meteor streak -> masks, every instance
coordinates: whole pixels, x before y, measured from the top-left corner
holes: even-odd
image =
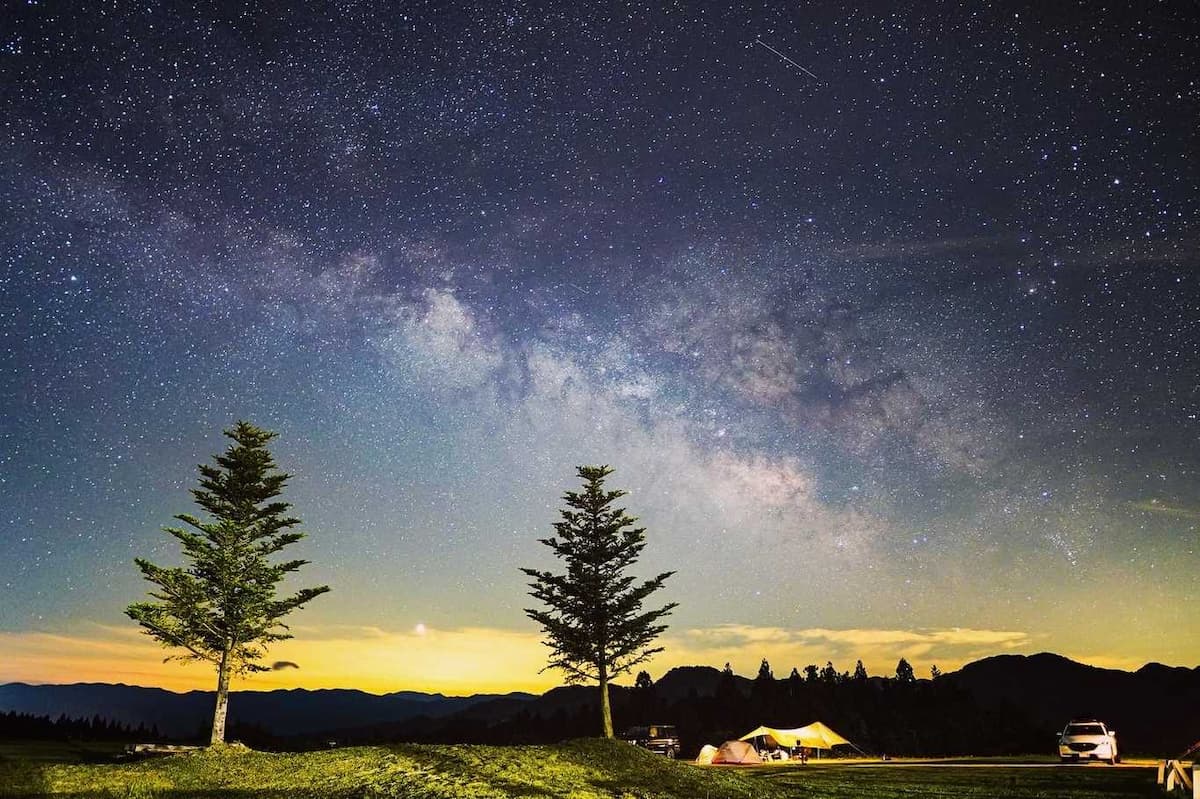
[[[762,46],[788,63],[796,67],[814,79],[819,80],[818,76],[805,67],[783,53],[772,47],[761,40],[756,38],[755,42]]]

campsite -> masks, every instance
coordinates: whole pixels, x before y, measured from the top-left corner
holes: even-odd
[[[1061,765],[1048,756],[928,758],[888,758],[868,753],[824,723],[817,721],[797,727],[756,726],[733,739],[703,746],[694,760],[675,760],[625,742],[585,739],[535,746],[397,744],[288,753],[259,752],[240,745],[144,759],[122,758],[116,745],[12,744],[0,747],[0,797],[75,797],[173,799],[201,796],[225,799],[348,799],[355,797],[438,799],[498,799],[521,796],[572,799],[609,799],[634,796],[661,799],[894,799],[916,796],[992,797],[1023,796],[1051,799],[1129,799],[1164,795],[1154,781],[1155,760],[1134,758],[1117,767],[1102,765]]]
[[[785,762],[790,760],[804,764],[813,752],[819,759],[821,751],[832,753],[835,747],[843,747],[861,755],[866,755],[859,748],[821,722],[817,721],[799,728],[783,729],[760,726],[736,740],[726,741],[718,746],[707,744],[702,747],[695,761],[700,765],[752,765],[767,762]]]
[[[514,695],[498,698],[379,697],[355,692],[240,692],[232,698],[231,738],[255,743],[137,761],[122,755],[123,742],[141,740],[167,719],[189,717],[201,726],[212,694],[181,695],[126,686],[0,686],[0,702],[23,702],[27,720],[7,729],[24,740],[6,740],[0,723],[0,796],[204,797],[240,799],[285,797],[561,797],[606,799],[626,795],[661,798],[790,797],[1032,796],[1069,798],[1163,796],[1154,779],[1159,756],[1176,756],[1187,729],[1152,724],[1164,691],[1191,697],[1191,681],[1147,680],[1154,672],[1110,674],[1051,656],[994,660],[932,681],[874,677],[859,681],[799,683],[747,679],[710,667],[680,668],[638,687],[613,687],[613,710],[622,723],[677,721],[682,742],[677,761],[623,741],[584,740],[596,730],[595,686],[558,687],[539,697]],[[1119,705],[1112,708],[1132,750],[1121,764],[1060,765],[1046,736],[1036,736],[1060,711],[1040,697],[1054,690],[1065,669],[1080,683],[1100,686],[1105,676],[1115,682],[1105,692],[1126,697],[1148,712],[1140,717]],[[103,707],[143,708],[138,727],[34,719],[27,712],[48,702],[88,716]],[[977,678],[982,685],[1011,684],[1038,701],[1018,712],[1003,691],[994,699],[1009,710],[1000,717],[985,704],[964,704],[962,690]],[[406,721],[326,734],[321,723],[341,724],[339,712],[370,719],[406,711],[415,714]],[[312,732],[291,739],[278,732],[299,727]],[[1062,701],[1079,704],[1080,697],[1058,689]],[[440,719],[423,714],[443,703]],[[929,746],[923,753],[893,747]],[[106,730],[106,740],[82,742]],[[981,735],[994,727],[1004,738]]]
[[[1045,763],[1031,769],[996,760],[961,761],[955,767],[923,761],[867,764],[856,760],[811,760],[806,766],[784,763],[734,767],[702,766],[670,760],[619,742],[590,739],[540,747],[441,746],[405,745],[348,748],[321,752],[272,754],[240,750],[182,755],[124,764],[88,764],[55,761],[71,754],[42,752],[42,761],[3,759],[18,753],[8,748],[0,755],[0,797],[72,797],[94,799],[194,799],[349,799],[363,796],[378,799],[506,799],[510,797],[593,799],[632,797],[667,799],[898,799],[916,796],[979,797],[1011,796],[1050,799],[1129,799],[1165,796],[1154,783],[1154,768],[1144,764],[1125,767],[1061,767]]]

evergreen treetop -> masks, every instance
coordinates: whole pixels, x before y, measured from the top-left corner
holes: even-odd
[[[604,480],[613,470],[607,466],[584,466],[576,469],[585,489],[565,492],[559,521],[554,524],[555,535],[540,540],[566,565],[565,574],[526,568],[521,571],[532,578],[530,595],[544,604],[544,609],[526,609],[526,615],[542,626],[551,655],[547,667],[562,670],[568,683],[595,681],[599,682],[605,735],[612,736],[607,687],[610,679],[639,665],[663,649],[652,642],[667,628],[660,621],[677,606],[673,603],[646,611],[642,603],[674,573],[668,571],[640,583],[625,571],[636,562],[645,546],[645,529],[633,526],[637,519],[613,504],[627,492],[605,490]]]
[[[330,589],[326,586],[306,588],[282,597],[277,594],[284,578],[309,562],[304,560],[272,561],[272,556],[304,537],[296,528],[301,520],[288,515],[290,504],[278,499],[290,476],[279,471],[266,445],[277,435],[242,420],[224,434],[234,441],[224,453],[214,457],[215,465],[199,465],[200,482],[190,493],[209,519],[181,513],[175,517],[183,526],[163,528],[180,543],[187,566],[161,567],[141,558],[134,560],[145,578],[155,586],[149,594],[152,600],[130,604],[125,613],[164,646],[182,651],[167,658],[211,662],[218,670],[218,707],[213,730],[214,743],[218,743],[224,727],[224,700],[231,675],[269,670],[258,662],[270,644],[291,637],[283,620],[289,613]]]

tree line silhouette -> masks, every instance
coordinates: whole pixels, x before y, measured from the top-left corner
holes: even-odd
[[[708,667],[677,668],[656,684],[645,671],[638,674],[632,687],[610,685],[610,701],[616,733],[637,725],[674,724],[681,738],[681,756],[693,758],[703,744],[735,739],[761,724],[786,729],[822,720],[869,754],[900,756],[998,755],[1047,749],[1045,730],[1018,708],[983,707],[950,678],[917,679],[903,659],[895,677],[868,676],[860,662],[854,672],[839,672],[830,665],[792,670],[788,677],[776,680],[766,662],[754,680]],[[518,706],[478,706],[448,717],[417,716],[400,721],[298,736],[275,736],[260,728],[239,725],[232,736],[258,749],[288,750],[407,741],[431,743],[541,744],[594,735],[601,698],[597,686],[564,686]]]
[[[96,715],[89,718],[76,718],[61,714],[56,718],[49,715],[38,715],[8,711],[0,714],[0,738],[9,739],[66,741],[70,740],[85,741],[115,741],[136,742],[162,739],[156,724],[148,727],[144,724],[128,725]]]
[[[1044,750],[1045,732],[1019,711],[982,708],[968,692],[949,680],[914,678],[909,671],[894,677],[870,677],[860,668],[858,677],[812,666],[805,677],[795,668],[785,680],[761,674],[752,681],[736,677],[727,667],[710,693],[697,685],[686,690],[666,692],[647,677],[613,694],[613,710],[618,729],[641,724],[675,724],[680,734],[683,756],[693,756],[705,744],[735,739],[760,725],[791,729],[820,719],[870,754],[909,756],[991,755]],[[595,700],[581,695],[579,704],[540,713],[535,705],[491,728],[483,735],[490,743],[545,742],[593,733]],[[452,722],[432,737],[444,741],[474,738],[469,725]]]

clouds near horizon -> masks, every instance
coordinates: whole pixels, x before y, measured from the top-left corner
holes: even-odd
[[[356,688],[377,693],[408,689],[453,694],[518,691],[542,692],[561,683],[557,672],[541,673],[547,652],[536,632],[481,627],[446,630],[422,625],[404,631],[336,625],[327,627],[297,626],[296,638],[271,646],[270,656],[277,670],[236,681],[240,690],[269,690],[279,688]],[[739,674],[754,675],[762,658],[768,659],[780,679],[792,668],[832,661],[840,670],[853,671],[855,660],[862,659],[871,674],[892,675],[898,658],[905,657],[925,674],[934,663],[947,672],[975,659],[1000,652],[1030,652],[1036,649],[1035,639],[1024,632],[963,629],[926,630],[787,628],[723,625],[718,627],[673,629],[662,638],[667,650],[646,665],[656,679],[674,666],[692,665],[720,667],[728,661]],[[0,682],[120,682],[179,690],[210,690],[214,669],[203,663],[162,662],[166,651],[134,628],[88,625],[81,635],[38,632],[0,632],[0,645],[7,655],[0,667]]]

